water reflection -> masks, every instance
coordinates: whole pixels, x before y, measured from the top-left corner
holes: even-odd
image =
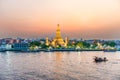
[[[0,80],[118,80],[120,79],[119,75],[120,77],[120,52],[113,53],[95,52],[49,52],[31,53],[21,53],[7,52],[5,53],[0,53]],[[104,63],[94,63],[93,61],[93,56],[106,57],[110,60],[108,62]]]
[[[11,57],[10,59],[11,55],[10,52],[6,52],[6,59],[5,57],[6,61],[6,65],[8,69],[9,68],[11,63]]]
[[[62,66],[61,62],[63,57],[63,54],[59,52],[56,52],[55,55],[55,68],[54,72],[57,74],[61,72],[62,71],[61,66]],[[56,79],[60,79],[59,75],[55,75],[54,78]]]

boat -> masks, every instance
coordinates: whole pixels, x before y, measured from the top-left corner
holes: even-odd
[[[109,60],[105,57],[101,58],[102,57],[96,57],[95,55],[94,61],[97,62],[105,62]]]

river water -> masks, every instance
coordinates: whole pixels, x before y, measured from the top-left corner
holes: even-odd
[[[120,80],[120,52],[104,52],[100,51],[96,52],[89,52],[85,51],[87,52],[46,52],[32,53],[8,52],[0,53],[0,80]],[[93,62],[93,56],[106,57],[110,60],[106,62],[97,63]]]

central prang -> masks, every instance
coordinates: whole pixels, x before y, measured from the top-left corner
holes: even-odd
[[[47,37],[46,40],[46,44],[47,46],[51,45],[53,47],[62,46],[63,47],[67,47],[68,41],[67,36],[65,40],[65,42],[63,39],[61,35],[61,32],[59,24],[57,24],[56,36],[55,37],[50,43]]]

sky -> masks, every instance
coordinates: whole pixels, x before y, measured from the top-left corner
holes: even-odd
[[[57,27],[58,22],[60,24],[61,32],[64,38],[66,36],[70,38],[74,38],[93,39],[120,39],[120,0],[0,0],[0,38],[7,37],[15,37],[34,38],[40,38],[44,37],[44,38],[48,36],[48,37],[52,38],[55,36],[55,32]]]

